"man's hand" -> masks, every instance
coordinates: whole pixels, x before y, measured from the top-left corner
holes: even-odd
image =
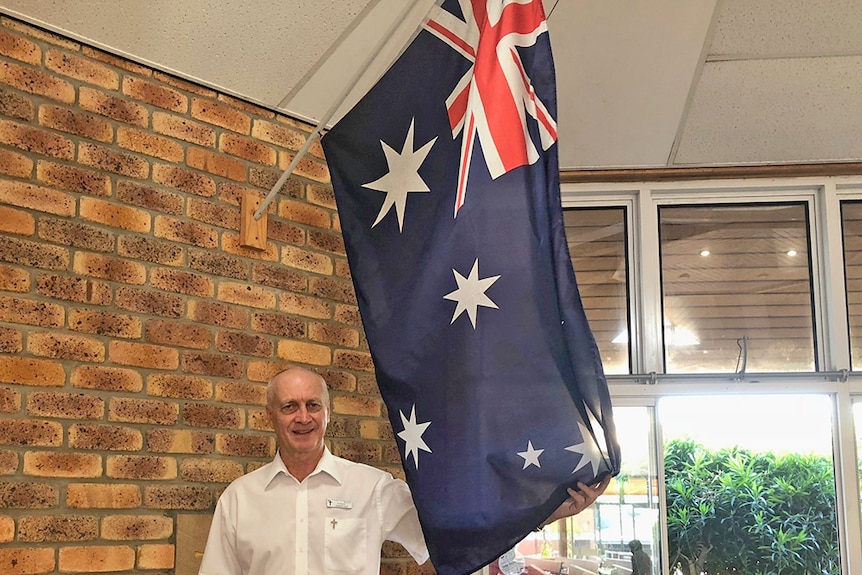
[[[606,475],[602,480],[592,486],[588,486],[581,482],[576,483],[578,490],[570,488],[567,489],[569,496],[540,527],[540,528],[562,518],[572,516],[581,512],[588,507],[605,491],[609,484],[611,479],[611,475]]]

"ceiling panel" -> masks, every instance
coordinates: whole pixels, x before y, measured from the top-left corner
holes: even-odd
[[[862,56],[725,61],[706,64],[694,95],[675,160],[677,164],[734,164],[850,160],[862,157],[862,88]]]

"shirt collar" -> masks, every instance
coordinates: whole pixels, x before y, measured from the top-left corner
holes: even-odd
[[[315,469],[308,477],[311,477],[320,473],[325,473],[334,479],[340,486],[342,483],[342,474],[336,458],[331,453],[325,445],[324,452]],[[287,476],[293,477],[289,472],[280,456],[280,453],[277,451],[273,460],[269,465],[266,478],[266,486],[269,486],[276,476],[282,473]]]

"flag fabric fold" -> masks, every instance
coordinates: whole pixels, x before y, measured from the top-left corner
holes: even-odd
[[[566,487],[618,473],[620,460],[608,390],[597,348],[582,307],[564,233],[556,142],[556,87],[546,23],[540,0],[447,0],[435,7],[418,35],[376,85],[322,140],[332,179],[353,282],[376,373],[435,569],[441,575],[468,575],[499,557],[551,514],[567,498]]]

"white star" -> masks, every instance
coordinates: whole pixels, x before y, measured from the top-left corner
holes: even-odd
[[[418,171],[436,140],[436,137],[417,150],[413,150],[414,128],[414,122],[412,119],[401,152],[396,151],[384,142],[380,141],[389,169],[388,173],[376,180],[362,185],[363,187],[387,193],[376,219],[371,227],[376,226],[389,212],[393,206],[395,206],[400,232],[403,227],[404,212],[406,207],[407,195],[411,192],[430,192],[427,185],[418,173]]]
[[[499,275],[482,279],[478,278],[478,259],[476,259],[467,279],[457,271],[453,269],[454,276],[459,288],[443,297],[446,299],[458,302],[450,324],[451,325],[465,310],[475,330],[476,322],[477,307],[481,306],[499,309],[493,301],[485,295],[485,291],[499,279]]]
[[[416,418],[414,405],[411,412],[410,419],[406,418],[403,412],[399,411],[404,428],[405,429],[397,434],[405,443],[405,460],[412,454],[417,471],[418,469],[418,453],[420,449],[431,453],[432,451],[423,440],[422,436],[426,429],[430,426],[431,422],[417,423]]]
[[[582,438],[582,442],[565,448],[565,450],[580,454],[582,456],[572,473],[574,473],[588,464],[592,465],[592,473],[594,477],[597,474],[601,460],[601,454],[597,447],[592,442],[588,443],[586,438],[590,437],[589,432],[585,426],[580,421],[578,423]]]
[[[518,452],[518,455],[524,459],[524,464],[522,469],[525,469],[531,465],[535,465],[536,467],[541,468],[539,461],[539,456],[543,453],[544,449],[539,449],[537,450],[533,448],[531,441],[528,441],[527,451],[522,452]]]

